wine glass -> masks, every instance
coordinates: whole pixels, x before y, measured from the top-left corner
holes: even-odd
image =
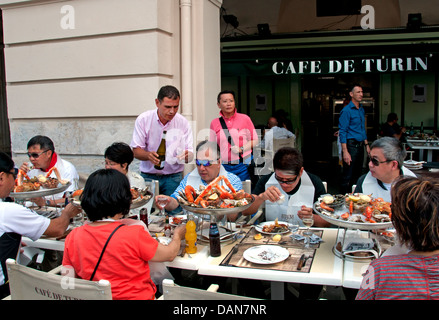
[[[299,223],[297,215],[294,215],[290,221],[289,220],[290,225],[290,229],[294,236],[296,234],[299,229]]]
[[[305,248],[309,248],[310,246],[310,236],[313,234],[311,230],[310,232],[310,227],[313,225],[314,221],[312,214],[310,217],[303,218],[302,221],[307,228],[303,233],[304,235],[308,236],[306,240],[305,239],[306,243]]]
[[[166,196],[158,196],[156,199],[156,203],[160,210],[160,216],[165,216],[165,207],[168,203],[168,197]]]

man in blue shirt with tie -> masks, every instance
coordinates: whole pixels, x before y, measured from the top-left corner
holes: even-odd
[[[362,168],[364,157],[364,146],[366,146],[367,153],[369,153],[370,149],[368,144],[365,125],[365,112],[360,103],[363,97],[363,91],[361,85],[354,85],[350,92],[351,102],[341,110],[339,121],[339,137],[342,148],[343,164],[343,172],[341,184],[341,192],[346,193],[351,192],[351,187],[362,174]]]

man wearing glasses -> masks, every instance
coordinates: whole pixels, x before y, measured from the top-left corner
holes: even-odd
[[[8,202],[3,202],[0,200],[0,277],[0,299],[9,294],[9,286],[7,283],[7,276],[5,263],[8,258],[16,259],[20,244],[22,235],[30,238],[35,241],[40,238],[43,234],[52,237],[57,237],[62,236],[69,225],[71,219],[82,210],[69,203],[63,210],[60,217],[54,219],[50,219],[40,215],[33,211],[19,204]],[[7,198],[14,187],[16,175],[14,168],[14,163],[10,157],[4,153],[0,151],[0,199]]]
[[[406,152],[402,144],[398,139],[391,137],[384,137],[372,142],[370,149],[369,172],[358,179],[355,192],[367,194],[372,194],[374,198],[379,197],[388,202],[391,202],[390,190],[393,182],[399,177],[403,175],[408,176],[416,176],[413,172],[403,166],[403,162],[406,156]]]
[[[30,163],[24,162],[20,168],[22,170],[31,178],[41,175],[46,176],[48,171],[55,166],[61,175],[61,179],[70,181],[72,184],[66,191],[74,192],[78,188],[77,183],[79,180],[79,176],[73,164],[63,159],[55,152],[55,148],[52,140],[45,136],[37,135],[30,139],[27,145],[28,155]],[[59,204],[64,204],[65,199],[63,199],[64,193],[60,193],[44,198],[33,198],[32,201],[39,206],[55,206]],[[51,177],[56,177],[54,172],[52,172]]]
[[[279,221],[292,222],[296,220],[300,226],[304,226],[301,220],[307,217],[314,217],[314,226],[327,227],[330,225],[318,216],[313,214],[313,203],[323,194],[327,193],[321,180],[316,176],[305,171],[303,167],[303,159],[302,155],[296,148],[285,147],[278,150],[274,156],[273,161],[274,173],[261,177],[255,187],[253,193],[256,195],[254,203],[242,214],[247,215],[254,214],[265,200],[265,215],[266,221],[274,221],[277,217]],[[297,221],[296,217],[300,218]]]
[[[179,191],[185,192],[184,190],[187,185],[191,185],[195,189],[199,189],[200,184],[206,186],[216,178],[221,175],[224,175],[230,182],[235,190],[242,190],[242,183],[239,177],[232,173],[226,171],[222,165],[220,159],[220,152],[218,144],[212,141],[203,141],[196,146],[196,162],[197,168],[183,178],[183,179],[179,185],[169,198],[168,203],[165,208],[167,211],[171,211],[179,207],[179,204],[177,198]],[[228,191],[228,188],[222,180],[219,184],[224,186]]]

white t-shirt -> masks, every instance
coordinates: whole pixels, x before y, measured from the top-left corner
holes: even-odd
[[[48,227],[50,223],[50,219],[46,218],[27,208],[15,203],[7,202],[0,202],[0,238],[5,233],[16,233],[20,235],[25,236],[35,241],[41,237]],[[4,284],[4,275],[0,265],[0,285]]]

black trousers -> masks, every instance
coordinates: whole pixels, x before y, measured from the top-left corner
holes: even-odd
[[[364,159],[364,143],[349,139],[346,144],[348,152],[351,156],[351,164],[349,165],[343,161],[343,171],[341,185],[341,193],[350,193],[351,191],[352,185],[356,183],[358,179],[362,174],[363,163]]]

